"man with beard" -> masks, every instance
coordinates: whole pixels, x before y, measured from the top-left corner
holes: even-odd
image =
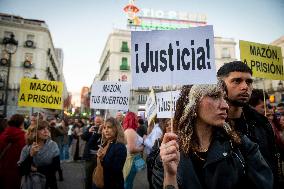
[[[243,134],[247,135],[251,140],[259,145],[260,152],[261,152],[264,158],[272,170],[274,175],[274,188],[278,188],[277,159],[274,136],[272,128],[269,122],[266,117],[260,114],[255,110],[248,105],[249,100],[251,95],[253,86],[252,71],[247,65],[240,61],[233,61],[235,62],[226,63],[219,69],[217,73],[217,77],[223,81],[224,83],[227,94],[227,101],[229,105],[228,116],[228,122],[233,126],[235,130]]]

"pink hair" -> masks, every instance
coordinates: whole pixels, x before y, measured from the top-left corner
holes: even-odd
[[[123,129],[125,130],[129,128],[131,128],[135,130],[135,132],[138,127],[138,121],[137,116],[136,114],[132,112],[128,112],[125,117],[123,121]]]

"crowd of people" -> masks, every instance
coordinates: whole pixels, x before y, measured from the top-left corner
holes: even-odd
[[[61,162],[69,162],[76,161],[83,162],[85,166],[85,189],[132,189],[136,174],[143,169],[147,168],[147,177],[150,189],[197,188],[224,188],[228,189],[245,187],[252,188],[283,188],[284,136],[284,103],[280,103],[275,107],[264,100],[269,98],[266,93],[261,90],[252,88],[252,71],[247,65],[239,61],[235,61],[223,65],[217,72],[218,84],[188,85],[183,86],[177,103],[173,120],[168,118],[147,120],[133,112],[122,113],[118,111],[115,117],[96,115],[93,119],[67,118],[62,119],[56,118],[48,119],[38,113],[31,115],[27,121],[22,115],[15,114],[7,121],[1,119],[0,138],[0,188],[6,189],[27,188],[32,185],[37,188],[44,188],[57,189],[57,181],[64,181],[64,171],[61,166]]]

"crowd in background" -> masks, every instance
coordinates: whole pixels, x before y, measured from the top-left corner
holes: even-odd
[[[109,117],[105,118],[99,114],[89,119],[77,118],[58,118],[54,117],[46,118],[43,114],[35,113],[28,117],[16,114],[7,120],[0,119],[0,188],[14,189],[33,184],[38,188],[46,188],[57,189],[57,181],[64,181],[64,172],[60,163],[77,161],[85,163],[85,189],[103,188],[124,189],[132,189],[136,173],[147,167],[147,176],[150,189],[163,187],[165,184],[163,172],[177,174],[177,169],[187,176],[181,177],[174,175],[179,179],[177,183],[180,187],[192,185],[192,180],[188,179],[193,177],[190,171],[194,167],[196,173],[194,177],[203,187],[210,182],[212,187],[219,179],[223,181],[223,177],[216,177],[214,181],[210,175],[216,175],[217,166],[212,170],[204,170],[205,163],[211,155],[218,152],[218,148],[228,148],[231,155],[235,154],[232,158],[233,165],[240,166],[234,169],[224,161],[221,167],[227,168],[232,171],[228,182],[221,181],[230,188],[233,182],[238,184],[243,183],[238,176],[232,173],[240,169],[240,175],[248,176],[253,187],[254,182],[262,183],[262,186],[270,186],[268,180],[263,180],[263,175],[269,180],[277,180],[279,186],[283,185],[284,139],[284,103],[280,103],[274,106],[264,99],[268,99],[268,95],[261,90],[256,89],[252,90],[248,103],[250,106],[239,113],[243,117],[249,111],[254,113],[248,113],[243,120],[232,118],[232,122],[225,123],[227,114],[230,110],[229,105],[239,107],[229,99],[229,93],[220,83],[216,85],[197,85],[192,87],[184,86],[182,90],[181,97],[178,101],[174,121],[174,133],[180,135],[179,139],[171,132],[171,119],[154,119],[148,120],[133,112],[122,113],[118,111],[115,117]],[[267,153],[269,144],[254,142],[254,137],[260,133],[253,134],[257,129],[231,127],[235,124],[243,124],[253,116],[262,115],[256,120],[248,123],[254,126],[259,121],[265,123],[272,132],[271,145],[276,145],[277,163],[278,168],[274,167],[273,161]],[[179,163],[184,167],[170,166],[166,162]],[[218,120],[214,114],[217,110],[222,112],[218,116],[223,119]],[[242,93],[241,99],[248,98],[247,93]],[[247,91],[251,80],[246,79]],[[185,170],[189,162],[194,165]],[[36,179],[35,183],[29,181],[31,177]],[[242,174],[243,167],[248,167],[246,171]],[[252,166],[252,160],[259,168]],[[228,156],[227,152],[223,152],[223,157]],[[265,137],[269,133],[262,133]],[[245,147],[239,146],[246,143]],[[182,153],[179,155],[179,147]],[[223,129],[218,128],[221,124]],[[204,173],[208,174],[205,179]]]

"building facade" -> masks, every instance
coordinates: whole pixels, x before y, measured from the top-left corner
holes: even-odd
[[[64,92],[63,99],[67,98],[68,94],[63,73],[63,51],[60,49],[55,49],[52,39],[52,37],[47,25],[44,21],[31,19],[27,19],[17,16],[5,14],[0,14],[0,83],[2,80],[4,85],[8,78],[8,86],[3,86],[0,90],[0,98],[2,102],[5,97],[5,90],[8,90],[7,111],[7,116],[17,113],[29,115],[34,111],[50,112],[48,111],[54,112],[53,110],[33,108],[29,107],[18,107],[17,105],[19,89],[20,89],[20,80],[25,77],[43,80],[60,81],[64,82]],[[5,38],[9,38],[12,33],[18,42],[18,47],[16,53],[12,54],[11,63],[10,65],[5,64],[8,60],[9,56],[5,50],[4,42]],[[5,105],[3,102],[0,106],[0,114],[2,114]],[[8,66],[10,67],[10,76],[7,78],[8,70]]]

